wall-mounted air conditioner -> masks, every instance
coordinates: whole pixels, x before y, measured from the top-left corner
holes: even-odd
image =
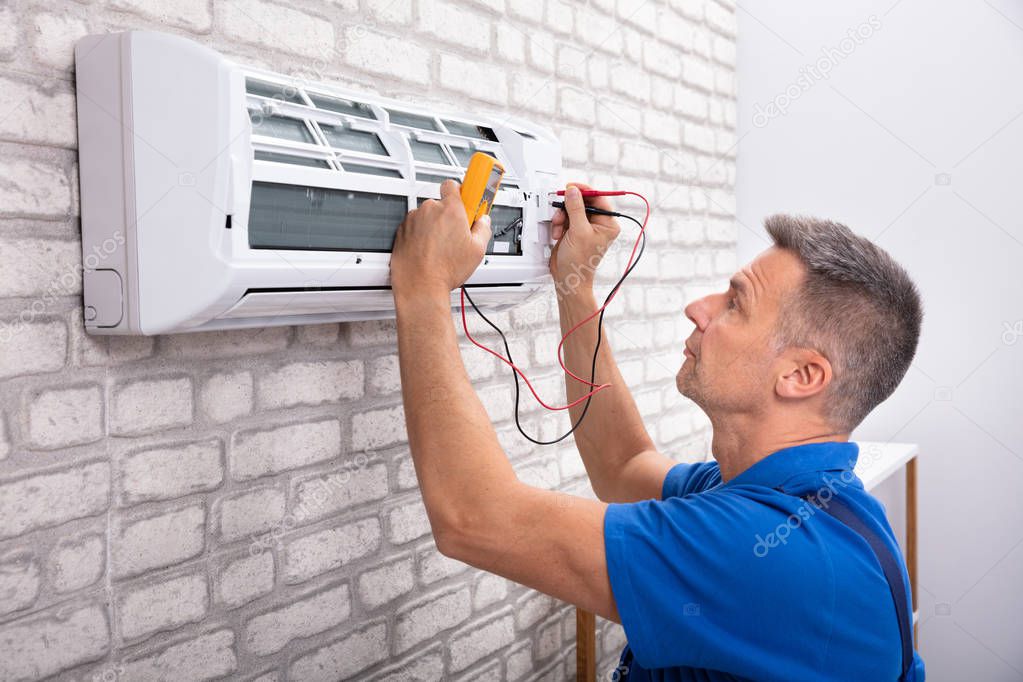
[[[208,48],[176,36],[148,31],[84,37],[75,47],[84,269],[84,315],[88,331],[100,334],[150,334],[393,317],[393,303],[389,285],[389,257],[395,230],[407,211],[426,198],[439,198],[439,184],[446,178],[461,179],[470,156],[477,151],[494,155],[507,172],[492,213],[493,238],[485,259],[468,283],[478,304],[494,311],[522,302],[548,281],[550,192],[557,187],[561,170],[560,145],[551,131],[518,119],[435,110],[244,67]]]

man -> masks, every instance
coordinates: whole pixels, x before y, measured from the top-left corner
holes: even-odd
[[[923,662],[904,647],[891,580],[886,580],[878,550],[896,557],[896,582],[909,583],[883,509],[851,472],[858,448],[847,440],[852,429],[900,383],[915,353],[922,315],[918,293],[903,269],[880,249],[836,223],[776,216],[765,225],[775,244],[734,275],[727,290],[690,303],[684,312],[696,327],[685,343],[677,388],[706,412],[713,426],[713,463],[678,464],[655,449],[606,343],[600,347],[596,377],[614,386],[596,395],[574,437],[599,501],[533,488],[518,481],[461,363],[448,294],[467,279],[481,261],[491,232],[487,218],[468,226],[455,181],[442,185],[441,198],[410,212],[398,230],[391,263],[404,402],[410,448],[436,543],[442,553],[622,623],[629,643],[620,670],[630,680],[896,680],[906,660],[910,679],[923,680]],[[563,331],[597,309],[588,268],[616,238],[620,227],[609,217],[588,218],[580,192],[571,186],[552,228],[557,242],[549,266],[556,282],[569,272],[583,281],[557,289]],[[571,335],[565,345],[566,367],[587,377],[597,331],[595,321]],[[806,499],[841,498],[884,546],[876,551],[862,535]],[[568,400],[582,396],[588,387],[569,379]],[[605,199],[586,199],[596,208],[611,209]]]

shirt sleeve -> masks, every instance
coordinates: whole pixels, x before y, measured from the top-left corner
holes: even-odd
[[[685,463],[680,463],[673,466],[668,472],[662,486],[662,499],[678,496],[683,496],[688,494],[705,490],[719,482],[721,478],[717,475],[718,467],[716,462]]]
[[[830,634],[821,627],[823,609],[834,609],[834,579],[826,553],[813,546],[820,541],[811,531],[793,532],[785,544],[759,550],[758,539],[786,523],[791,511],[762,504],[733,493],[715,492],[608,506],[604,524],[606,561],[615,601],[630,646],[638,662],[647,669],[683,666],[740,672],[755,679],[779,679],[782,670],[789,679],[818,679]],[[792,660],[802,661],[805,669],[793,669]]]

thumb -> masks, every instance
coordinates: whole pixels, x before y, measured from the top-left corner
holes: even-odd
[[[577,187],[573,186],[569,186],[565,192],[565,210],[568,215],[570,227],[577,230],[584,230],[590,228],[589,221],[586,214],[585,205],[581,193]]]
[[[483,247],[484,252],[492,234],[491,219],[489,215],[482,215],[476,220],[470,228],[472,239]]]

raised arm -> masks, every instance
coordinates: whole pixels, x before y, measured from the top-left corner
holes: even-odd
[[[594,394],[584,419],[573,434],[596,496],[606,502],[626,502],[659,497],[665,476],[674,462],[656,450],[615,361],[605,329],[597,359],[595,383],[611,383],[612,387]],[[566,212],[557,213],[552,224],[556,244],[551,257],[551,272],[555,280],[563,334],[599,308],[593,290],[593,275],[601,258],[617,237],[620,228],[613,217],[586,215],[584,198],[571,186],[565,196]],[[589,378],[597,335],[597,320],[594,319],[573,332],[566,341],[563,349],[566,367],[579,377]],[[566,375],[567,397],[571,402],[586,394],[591,388]],[[610,203],[604,196],[585,200],[598,209],[612,210]],[[585,402],[570,409],[572,424],[577,421]]]

